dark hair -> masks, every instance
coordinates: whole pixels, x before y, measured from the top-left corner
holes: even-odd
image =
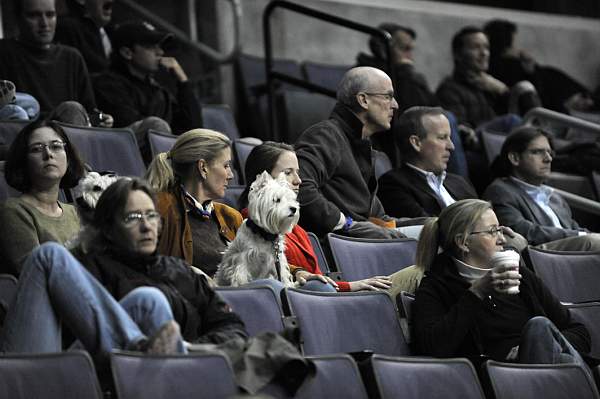
[[[5,177],[8,185],[21,192],[27,192],[31,187],[31,182],[29,176],[27,157],[29,152],[29,139],[32,133],[39,128],[48,127],[55,131],[66,144],[65,149],[67,160],[67,170],[60,182],[60,188],[70,189],[76,186],[78,182],[85,174],[85,164],[81,159],[76,149],[71,143],[63,129],[57,122],[44,119],[34,121],[23,128],[13,141],[8,151],[5,167]]]
[[[285,143],[267,141],[255,147],[254,147],[248,156],[245,166],[245,170],[246,186],[239,199],[239,208],[242,209],[247,206],[249,189],[256,176],[260,174],[264,171],[271,172],[281,154],[287,151],[294,152],[293,146]]]
[[[406,156],[410,157],[415,154],[414,149],[409,140],[410,136],[416,135],[421,139],[425,139],[428,133],[423,123],[424,116],[432,116],[445,115],[444,110],[440,107],[413,106],[398,116],[393,125],[392,130],[394,139],[400,150],[402,157]]]
[[[512,165],[508,158],[508,153],[521,153],[526,150],[531,141],[541,136],[547,137],[551,148],[554,148],[553,138],[551,134],[539,127],[531,126],[523,126],[517,128],[510,133],[504,142],[501,151],[492,164],[491,168],[493,177],[504,177],[512,175]]]
[[[139,178],[122,178],[108,186],[98,200],[90,226],[96,234],[95,240],[98,241],[94,244],[102,245],[102,241],[105,243],[110,241],[108,238],[113,230],[116,218],[121,217],[129,198],[131,192],[139,190],[144,192],[156,203],[155,193],[149,185],[143,180]]]
[[[461,52],[464,46],[465,38],[473,34],[480,33],[485,33],[481,28],[474,26],[466,26],[460,30],[453,36],[452,43],[452,49],[453,55],[457,54]]]
[[[386,60],[386,47],[384,42],[378,37],[372,36],[369,40],[369,46],[372,53],[375,57],[381,60]],[[393,36],[397,31],[401,31],[407,33],[414,41],[417,36],[415,31],[411,28],[392,23],[384,23],[380,25],[379,24],[378,29],[383,30],[387,32]]]
[[[492,58],[501,56],[506,49],[512,47],[513,43],[514,35],[517,31],[517,26],[513,23],[506,20],[496,19],[490,21],[484,25],[484,31],[488,38],[490,45],[490,57]]]

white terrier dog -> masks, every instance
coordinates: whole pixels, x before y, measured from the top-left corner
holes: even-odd
[[[282,173],[277,179],[273,179],[267,172],[263,172],[252,184],[248,196],[248,217],[239,228],[235,237],[226,250],[215,277],[218,285],[227,286],[239,286],[258,279],[272,278],[281,281],[286,286],[294,286],[292,278],[284,252],[285,244],[284,234],[289,233],[299,219],[299,206],[294,191],[290,189]]]

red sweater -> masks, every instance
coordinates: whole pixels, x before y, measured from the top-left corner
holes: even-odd
[[[316,255],[306,232],[301,226],[297,225],[296,224],[290,233],[286,234],[286,244],[285,253],[288,263],[292,267],[299,267],[313,274],[323,274],[319,267]],[[340,291],[350,291],[350,286],[349,282],[341,281],[337,282]],[[242,215],[246,218],[248,214],[247,207],[241,211]]]

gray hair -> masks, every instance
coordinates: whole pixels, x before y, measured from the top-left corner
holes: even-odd
[[[368,91],[370,86],[371,86],[374,75],[378,73],[383,73],[385,76],[385,72],[373,67],[355,67],[346,72],[338,86],[337,91],[337,100],[338,102],[347,106],[354,112],[360,112],[362,109],[357,100],[356,96],[359,92]]]

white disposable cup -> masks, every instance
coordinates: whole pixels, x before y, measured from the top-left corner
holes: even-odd
[[[505,251],[497,252],[491,257],[490,261],[490,265],[493,269],[499,266],[504,266],[509,268],[518,272],[519,268],[520,256],[516,251],[510,250]],[[519,285],[514,285],[502,290],[502,291],[508,294],[519,294]]]

